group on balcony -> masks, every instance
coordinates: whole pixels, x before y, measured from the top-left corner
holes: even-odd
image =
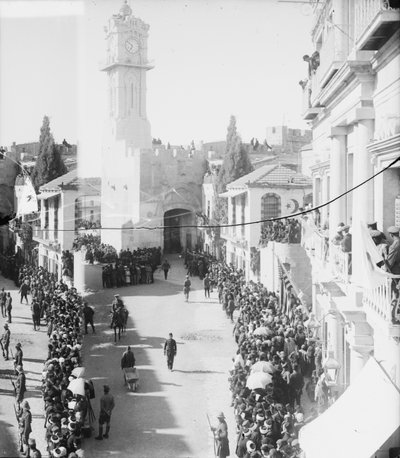
[[[284,243],[300,243],[301,239],[301,224],[297,219],[291,218],[286,219],[272,222],[272,221],[265,222],[261,231],[260,246],[267,246],[268,242],[273,241]]]

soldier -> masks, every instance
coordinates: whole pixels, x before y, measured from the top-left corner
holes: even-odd
[[[23,366],[23,354],[21,346],[21,343],[18,342],[15,347],[16,351],[14,358],[14,365],[15,371],[18,366]]]
[[[93,308],[89,306],[87,302],[84,302],[84,306],[83,311],[84,318],[85,334],[89,333],[88,332],[87,328],[89,323],[91,325],[92,331],[94,335],[95,331],[95,330],[93,322],[94,312]]]
[[[26,391],[26,377],[24,372],[22,366],[17,366],[16,370],[18,374],[15,384],[16,396],[16,401],[19,407],[20,403],[24,400],[24,395]]]
[[[114,299],[112,303],[112,311],[115,312],[119,309],[119,308],[124,306],[123,301],[120,299],[119,294],[115,294],[114,297]]]
[[[11,310],[12,312],[12,298],[10,294],[10,292],[8,292],[6,298],[6,300],[5,305],[8,317],[8,323],[11,323],[12,321]]]
[[[169,332],[169,338],[165,341],[164,348],[164,355],[167,356],[167,366],[168,368],[172,373],[173,369],[173,365],[174,359],[177,353],[177,347],[176,342],[173,338],[173,334]]]
[[[94,438],[97,440],[101,440],[109,437],[110,425],[111,415],[112,411],[115,406],[114,397],[109,393],[110,389],[108,385],[104,385],[104,394],[101,398],[100,403],[99,428],[99,433],[97,437]],[[103,437],[103,425],[106,424],[106,432]]]
[[[20,301],[22,305],[22,300],[25,298],[27,305],[28,303],[28,299],[27,295],[29,291],[29,285],[27,281],[25,281],[21,284],[19,292],[20,294]]]
[[[21,447],[24,451],[23,456],[30,457],[29,442],[29,436],[32,431],[31,427],[32,419],[29,403],[25,400],[22,406],[22,411],[19,415],[19,427],[21,438]]]
[[[40,330],[40,320],[41,310],[40,305],[35,298],[32,301],[31,309],[33,325],[33,331]]]
[[[214,434],[214,437],[217,449],[216,452],[216,456],[219,458],[225,458],[230,455],[228,435],[228,430],[227,425],[224,414],[221,412],[217,417],[219,421],[218,427],[211,427]]]
[[[2,347],[3,356],[7,361],[9,358],[9,354],[10,334],[10,330],[7,323],[5,323],[4,326],[4,332],[0,340],[1,347]]]
[[[6,297],[7,295],[3,287],[0,293],[0,300],[1,314],[4,319],[6,316]]]
[[[204,279],[203,282],[205,297],[206,298],[210,298],[210,279],[208,274],[206,274]]]
[[[168,272],[171,266],[170,265],[167,260],[168,259],[165,259],[161,267],[164,272],[164,276],[165,280],[167,280],[168,274]]]

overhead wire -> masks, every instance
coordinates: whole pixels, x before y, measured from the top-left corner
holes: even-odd
[[[136,226],[120,228],[121,227],[102,227],[98,229],[103,230],[157,230],[185,228],[193,228],[212,229],[234,227],[247,226],[282,220],[308,214],[325,207],[351,193],[375,178],[400,161],[400,155],[388,165],[376,173],[352,188],[329,200],[328,201],[309,209],[300,211],[287,215],[253,221],[227,224],[205,225],[192,224],[184,225],[163,225],[150,227],[148,226]],[[76,230],[72,229],[58,229],[58,231],[67,232],[72,232]]]

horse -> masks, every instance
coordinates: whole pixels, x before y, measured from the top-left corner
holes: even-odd
[[[121,309],[117,309],[119,310],[113,311],[111,313],[111,322],[110,327],[114,329],[114,341],[116,344],[117,338],[117,328],[118,330],[118,339],[119,341],[121,337],[121,333],[123,330],[124,324],[124,320],[123,313],[121,313]]]
[[[122,333],[125,333],[126,331],[127,324],[129,313],[129,311],[124,307],[123,306],[120,310],[120,313],[122,317]]]

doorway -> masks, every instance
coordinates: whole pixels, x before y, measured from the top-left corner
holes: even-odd
[[[180,226],[184,225],[187,220],[187,215],[192,213],[187,210],[179,208],[175,209],[169,210],[164,213],[164,253],[180,253],[183,247],[183,243],[187,241],[181,236],[186,235],[186,230],[182,234],[183,228]]]

